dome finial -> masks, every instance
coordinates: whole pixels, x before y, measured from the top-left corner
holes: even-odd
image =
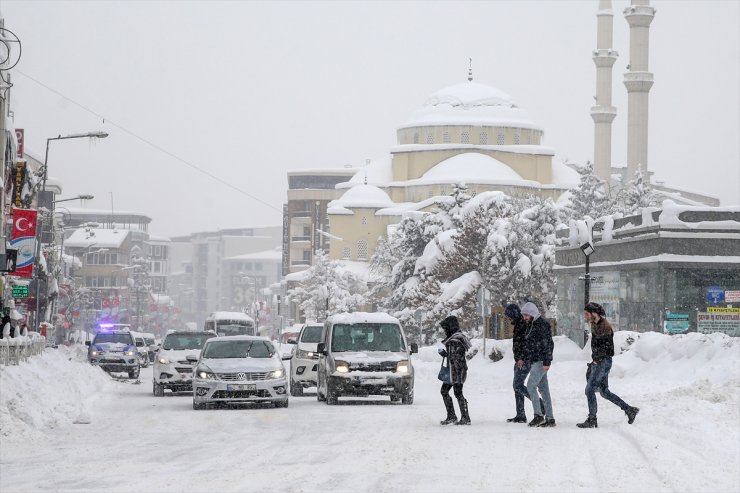
[[[469,64],[468,77],[468,81],[471,82],[472,82],[473,78],[472,65],[472,58],[469,58]]]

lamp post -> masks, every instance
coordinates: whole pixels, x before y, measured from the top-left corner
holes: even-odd
[[[587,242],[581,245],[580,248],[583,252],[585,256],[585,274],[583,278],[584,280],[584,307],[589,303],[590,293],[590,284],[591,280],[590,271],[590,255],[594,253],[595,249],[591,243],[587,241]],[[588,331],[584,329],[584,346],[586,345],[588,337]]]
[[[48,159],[50,143],[54,140],[64,140],[82,138],[104,138],[108,137],[108,133],[101,131],[91,132],[74,134],[70,134],[65,136],[59,135],[56,137],[47,138],[43,168],[43,176],[41,192],[43,195],[46,191],[46,185],[48,177]],[[40,277],[37,272],[36,279],[35,301],[36,303],[34,321],[34,326],[38,329],[40,326],[40,301],[39,297],[40,291]],[[43,229],[43,216],[40,225],[37,229],[35,255],[38,263],[41,252],[41,232]],[[54,203],[52,202],[52,214]]]

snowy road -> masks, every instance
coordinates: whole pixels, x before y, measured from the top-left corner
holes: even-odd
[[[4,444],[0,453],[0,491],[58,491],[518,491],[739,491],[740,487],[739,367],[735,358],[734,375],[716,384],[698,377],[695,368],[687,363],[675,370],[657,365],[639,367],[640,362],[617,358],[610,387],[627,401],[643,409],[634,425],[629,426],[620,410],[600,399],[599,430],[581,430],[574,427],[587,413],[583,387],[583,361],[556,361],[550,375],[557,429],[533,429],[504,422],[513,414],[513,398],[510,387],[512,361],[493,363],[478,356],[471,363],[471,375],[466,387],[473,425],[441,427],[438,423],[444,413],[435,378],[438,362],[417,360],[416,402],[409,407],[384,400],[341,401],[335,408],[318,402],[314,396],[291,398],[289,409],[247,408],[193,411],[189,395],[153,397],[151,391],[151,369],[142,370],[141,383],[116,382],[106,399],[96,405],[90,424],[64,425],[45,438]]]

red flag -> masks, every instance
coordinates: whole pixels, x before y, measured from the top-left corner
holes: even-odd
[[[102,301],[102,307],[105,311],[105,309],[109,309],[111,305],[111,299],[109,298],[103,298]]]
[[[11,236],[11,247],[18,250],[16,270],[12,275],[29,278],[33,276],[33,268],[35,257],[35,250],[36,244],[35,240],[37,225],[37,210],[13,208],[12,212],[13,220],[13,226]]]

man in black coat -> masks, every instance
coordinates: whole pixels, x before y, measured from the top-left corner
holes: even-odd
[[[530,365],[526,357],[526,324],[521,314],[519,306],[515,304],[510,304],[506,306],[504,314],[513,328],[513,352],[515,363],[514,367],[513,386],[515,398],[516,415],[512,418],[507,419],[507,422],[518,423],[526,423],[527,421],[524,404],[524,398],[530,399],[530,395],[524,383],[530,371]]]
[[[534,414],[533,420],[529,422],[529,426],[550,427],[556,426],[549,389],[547,374],[553,358],[553,352],[554,346],[549,323],[541,317],[538,309],[532,302],[526,302],[520,310],[527,325],[525,334],[526,348],[526,359],[530,364],[530,372],[527,383],[527,389],[533,406]]]
[[[471,423],[468,410],[468,402],[463,395],[463,386],[467,376],[467,360],[465,356],[471,345],[467,338],[460,330],[458,319],[454,316],[447,316],[440,324],[445,332],[444,349],[439,348],[439,354],[447,358],[452,382],[443,382],[440,392],[441,392],[447,413],[447,417],[439,423],[443,425],[453,424],[460,425],[467,425]],[[450,389],[454,389],[454,394],[457,399],[461,414],[461,419],[457,420],[452,399],[449,394]]]
[[[576,424],[580,428],[597,428],[597,402],[595,394],[598,389],[601,396],[618,406],[624,411],[627,416],[629,425],[633,423],[639,409],[628,405],[618,396],[610,391],[608,387],[608,375],[612,366],[612,359],[614,355],[613,328],[605,317],[605,311],[602,306],[597,303],[589,302],[584,309],[584,317],[591,326],[591,339],[592,361],[585,391],[587,398],[589,414],[585,422]]]

